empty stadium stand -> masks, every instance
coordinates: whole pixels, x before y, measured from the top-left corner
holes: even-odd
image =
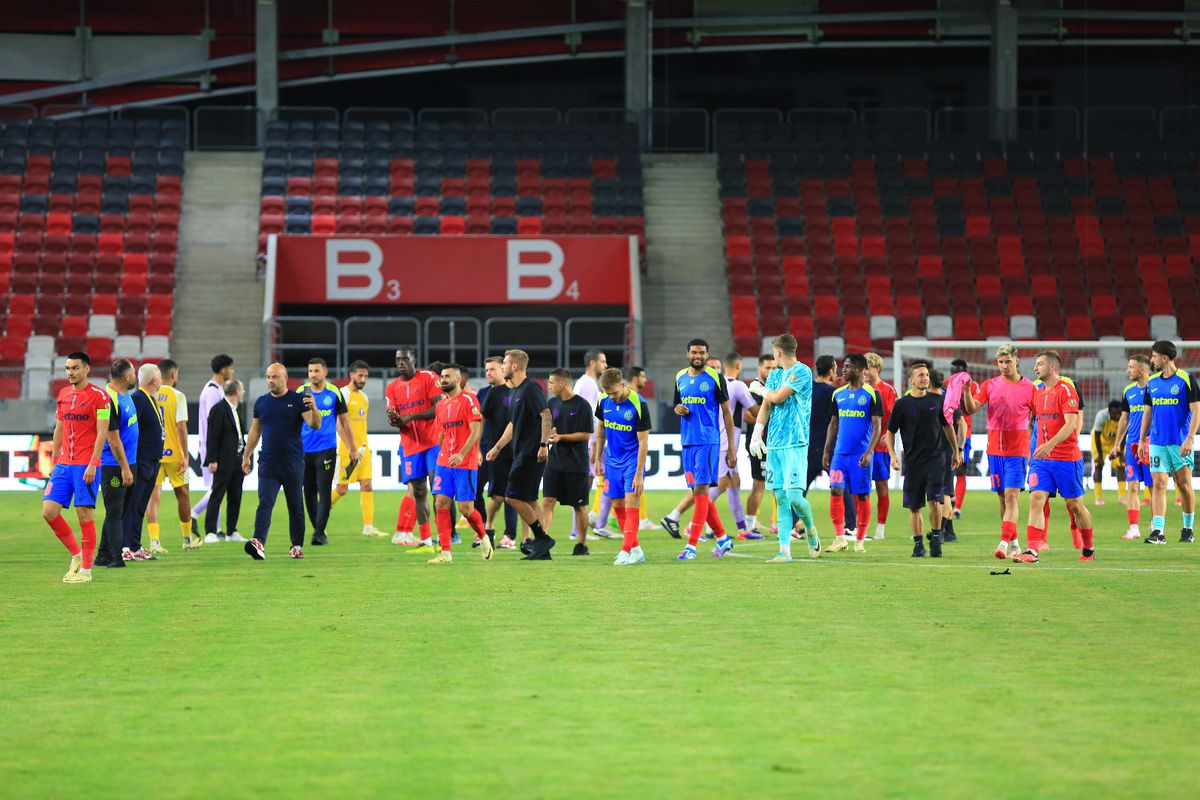
[[[1193,145],[1182,138],[1122,140],[1084,152],[1078,145],[1034,141],[980,146],[881,134],[856,125],[745,122],[723,126],[718,134],[718,163],[726,261],[737,349],[757,352],[763,337],[788,329],[800,339],[802,357],[870,348],[889,353],[896,338],[967,339],[994,338],[1197,338],[1200,334],[1195,263],[1200,257],[1200,171]]]
[[[528,235],[549,234],[636,234],[644,241],[642,170],[635,129],[631,123],[548,124],[538,117],[503,125],[472,118],[459,121],[341,121],[276,120],[268,124],[264,151],[259,246],[263,251],[268,234]]]
[[[24,385],[13,377],[0,382],[2,396],[44,397],[52,376],[61,375],[61,359],[72,350],[86,349],[99,364],[121,355],[142,360],[166,357],[171,329],[184,154],[187,136],[186,121],[133,120],[97,116],[80,119],[7,119],[0,127],[0,294],[4,299],[4,335],[0,342],[0,368],[24,368]]]

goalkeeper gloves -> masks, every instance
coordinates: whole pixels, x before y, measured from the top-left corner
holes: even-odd
[[[765,458],[767,450],[764,440],[763,441],[765,426],[761,423],[756,423],[753,431],[749,448],[752,455],[761,460]]]

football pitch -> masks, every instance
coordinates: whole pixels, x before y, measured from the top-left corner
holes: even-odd
[[[571,558],[566,515],[556,515],[554,562],[524,562],[511,550],[486,563],[467,545],[456,547],[454,565],[437,568],[385,539],[363,539],[356,494],[335,507],[328,548],[307,548],[304,561],[288,560],[284,502],[278,504],[266,562],[253,562],[231,542],[182,553],[176,523],[163,522],[167,556],[120,570],[97,569],[92,585],[62,585],[69,556],[40,519],[37,494],[0,494],[0,637],[0,797],[71,797],[1197,797],[1200,773],[1190,767],[1200,706],[1200,626],[1194,604],[1200,584],[1200,550],[1177,541],[1179,509],[1170,508],[1166,547],[1123,541],[1125,513],[1111,492],[1096,513],[1097,562],[1077,564],[1060,501],[1051,523],[1051,549],[1036,566],[995,561],[996,501],[973,492],[943,560],[912,559],[906,517],[894,492],[887,540],[867,543],[868,550],[768,566],[774,540],[738,544],[731,557],[676,563],[679,544],[662,531],[643,532],[646,565],[614,568],[615,541],[594,541],[590,558]],[[390,529],[400,494],[378,496],[378,527]],[[819,528],[828,544],[827,495],[813,495]],[[651,516],[662,516],[679,495],[652,495]],[[249,492],[243,504],[243,533],[249,533],[256,496]]]

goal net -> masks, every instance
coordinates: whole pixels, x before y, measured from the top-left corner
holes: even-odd
[[[1033,366],[1036,353],[1047,348],[1057,350],[1063,359],[1060,373],[1073,381],[1083,401],[1083,431],[1080,437],[1080,447],[1089,466],[1086,472],[1089,485],[1091,480],[1092,448],[1091,430],[1098,412],[1105,411],[1111,400],[1121,400],[1124,388],[1130,383],[1126,370],[1129,358],[1137,354],[1149,355],[1153,341],[1133,341],[1114,339],[1090,341],[1015,341],[1020,358],[1019,371],[1026,377],[1036,381]],[[999,374],[995,362],[996,349],[1007,340],[959,340],[937,341],[904,339],[895,341],[891,374],[897,391],[902,394],[907,389],[907,368],[916,359],[927,359],[948,378],[952,359],[963,359],[973,379],[979,382]],[[972,489],[988,489],[987,475],[985,410],[972,417],[972,458],[968,470],[968,487]],[[1200,376],[1200,341],[1177,341],[1179,367]],[[1116,488],[1116,479],[1106,464],[1104,482],[1105,488]]]

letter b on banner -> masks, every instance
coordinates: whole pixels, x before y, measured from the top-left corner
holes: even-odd
[[[383,251],[376,242],[366,239],[328,239],[326,243],[326,298],[331,301],[373,301],[384,287],[381,269],[383,262]],[[342,285],[345,278],[358,279],[350,286]],[[344,255],[353,255],[359,258],[348,262],[342,260]],[[365,286],[360,281],[365,278],[367,282]],[[365,255],[366,261],[360,260]]]
[[[547,301],[555,299],[562,293],[564,284],[563,272],[564,254],[560,245],[550,240],[525,240],[509,239],[507,243],[507,300],[512,301]],[[549,260],[527,261],[529,255],[548,257]],[[539,279],[536,285],[527,285],[528,279]],[[542,285],[542,281],[548,281],[548,285]]]

